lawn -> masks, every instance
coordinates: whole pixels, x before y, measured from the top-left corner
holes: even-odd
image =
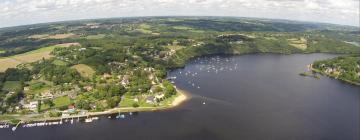
[[[13,91],[15,92],[23,90],[23,89],[22,85],[20,81],[7,81],[4,83],[3,90],[9,91]]]
[[[61,97],[55,98],[53,101],[53,103],[56,105],[53,107],[57,108],[70,105],[72,103],[69,97],[67,96],[63,96]]]
[[[92,68],[87,65],[83,64],[80,64],[72,66],[72,68],[76,69],[80,74],[82,77],[92,77],[95,72]]]
[[[133,104],[136,103],[133,99],[129,98],[125,98],[123,99],[122,99],[120,103],[120,107],[132,107]]]

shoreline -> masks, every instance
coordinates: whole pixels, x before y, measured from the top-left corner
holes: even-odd
[[[138,108],[132,107],[121,107],[109,109],[101,112],[89,112],[83,115],[74,115],[66,117],[54,117],[34,118],[29,118],[28,120],[24,120],[18,119],[23,123],[41,122],[48,121],[56,121],[70,119],[79,118],[83,118],[99,116],[108,115],[117,113],[122,112],[122,113],[135,112],[150,112],[164,110],[170,109],[174,109],[178,107],[191,98],[188,92],[185,91],[180,89],[176,89],[178,95],[176,95],[176,96],[170,104],[154,107],[136,107]],[[11,123],[11,120],[7,120],[1,122],[5,123]]]
[[[360,83],[358,83],[348,80],[340,78],[337,78],[337,77],[326,73],[318,69],[316,69],[311,66],[310,69],[312,72],[318,73],[320,74],[336,80],[346,83],[351,85],[360,86]]]

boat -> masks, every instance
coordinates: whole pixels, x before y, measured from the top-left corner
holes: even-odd
[[[125,115],[124,114],[120,114],[120,113],[115,117],[118,119],[124,119],[125,117]]]
[[[93,121],[92,118],[86,118],[85,121],[85,123],[89,123]]]

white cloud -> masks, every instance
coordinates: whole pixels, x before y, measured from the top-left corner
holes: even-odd
[[[88,18],[117,17],[144,16],[179,15],[203,15],[226,16],[256,17],[300,20],[335,23],[340,24],[355,25],[359,26],[359,0],[0,0],[0,19],[1,17],[0,27],[45,22]]]

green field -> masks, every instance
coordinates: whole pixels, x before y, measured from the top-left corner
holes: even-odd
[[[120,103],[120,107],[133,107],[133,104],[136,103],[141,107],[152,107],[155,105],[151,104],[146,103],[144,99],[139,99],[139,102],[135,102],[133,98],[124,98]]]
[[[7,81],[4,83],[3,90],[10,91],[15,91],[13,92],[21,91],[23,89],[22,85],[20,81]]]
[[[68,64],[67,62],[60,60],[55,60],[51,63],[55,64],[53,65],[64,66]]]
[[[90,35],[86,36],[86,39],[101,39],[105,37],[107,35],[103,34],[99,34],[95,35]]]
[[[76,69],[80,74],[82,77],[89,77],[93,76],[95,72],[92,68],[87,65],[83,64],[80,64],[72,66],[72,68]]]
[[[191,30],[194,29],[189,27],[183,26],[175,26],[172,28],[180,30]]]
[[[64,97],[59,97],[54,99],[53,102],[55,105],[54,107],[57,108],[70,105],[71,103],[71,101],[69,97],[67,96],[62,96]]]

